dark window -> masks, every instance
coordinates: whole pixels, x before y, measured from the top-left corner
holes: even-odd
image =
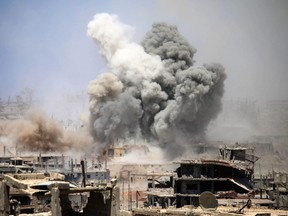
[[[187,190],[197,190],[198,189],[198,185],[196,184],[187,184]]]

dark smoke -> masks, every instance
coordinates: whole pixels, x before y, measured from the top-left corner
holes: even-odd
[[[156,141],[167,150],[170,156],[174,157],[180,154],[196,142],[203,140],[207,126],[212,119],[216,118],[222,107],[221,101],[224,91],[224,81],[226,76],[223,67],[219,64],[214,63],[195,67],[193,57],[196,51],[178,31],[177,27],[168,25],[164,23],[156,23],[142,42],[142,46],[131,42],[127,36],[131,32],[131,28],[119,22],[116,15],[98,14],[88,25],[88,33],[100,47],[100,51],[106,59],[109,72],[101,75],[98,79],[91,82],[88,88],[88,92],[90,96],[91,130],[95,140],[103,144],[113,144],[121,140],[144,139],[150,142]]]

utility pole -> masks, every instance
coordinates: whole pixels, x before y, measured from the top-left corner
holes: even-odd
[[[125,196],[125,183],[123,175],[122,178],[122,192],[123,202],[124,204]]]
[[[129,170],[128,172],[128,210],[131,211],[132,211],[132,193],[130,185],[131,174]]]
[[[86,178],[85,167],[84,160],[80,160],[82,161],[79,163],[81,163],[82,173],[82,182],[81,186],[84,187],[86,187]]]
[[[262,193],[263,184],[262,180],[263,182],[262,177],[261,166],[259,163],[259,167],[260,181],[260,199],[262,199]]]

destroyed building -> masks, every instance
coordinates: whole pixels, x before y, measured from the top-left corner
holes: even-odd
[[[273,207],[279,209],[288,209],[288,175],[287,173],[279,172],[273,172],[266,175],[261,175],[258,177],[254,179],[254,189],[259,192],[260,199],[267,198],[271,201],[272,201],[269,207]]]
[[[3,202],[0,206],[1,206],[0,212],[3,213],[5,208],[9,208],[3,204],[9,200],[19,207],[17,207],[19,213],[30,213],[41,212],[46,210],[50,208],[48,206],[50,202],[50,198],[45,197],[45,192],[48,192],[43,189],[48,183],[52,183],[58,181],[63,181],[64,177],[63,175],[57,173],[53,173],[46,175],[43,173],[27,173],[23,174],[4,174],[0,183],[1,193],[2,196],[0,200]]]
[[[269,190],[268,194],[269,194],[270,199],[275,200],[274,208],[275,207],[277,208],[288,209],[288,174],[286,173],[274,173],[274,179],[273,190]]]
[[[174,205],[175,201],[174,186],[174,180],[176,176],[176,173],[150,173],[151,183],[148,184],[147,195],[147,200],[146,205],[155,206],[160,206],[163,208],[167,208],[170,206]],[[160,180],[164,178],[162,177],[166,178],[166,181]]]
[[[176,207],[181,207],[185,205],[190,205],[199,206],[199,197],[202,192],[206,191],[210,191],[218,197],[225,198],[235,198],[238,196],[244,196],[248,197],[252,192],[253,185],[252,183],[254,163],[258,158],[246,152],[253,149],[238,147],[229,148],[225,147],[220,149],[220,155],[221,159],[217,160],[207,160],[203,159],[197,160],[183,160],[177,163],[181,165],[176,169],[177,177],[175,180],[174,192],[176,197]]]
[[[51,201],[56,205],[52,205],[51,208],[52,215],[63,216],[79,215],[79,216],[83,215],[88,216],[96,215],[103,216],[119,216],[120,205],[119,204],[119,188],[113,184],[101,185],[90,187],[74,188],[70,188],[66,184],[58,185],[54,185],[51,189]],[[80,212],[72,208],[70,199],[69,198],[69,194],[79,194],[82,196],[86,194],[87,198],[87,203]]]
[[[64,176],[56,173],[54,175],[46,176],[42,173],[33,174],[25,174],[5,175],[3,180],[0,183],[0,190],[1,194],[0,205],[0,215],[7,216],[12,215],[19,215],[19,213],[41,213],[45,212],[51,215],[59,216],[84,215],[115,216],[119,215],[119,189],[116,185],[116,181],[112,181],[110,183],[85,187],[79,187],[72,185],[68,182],[63,181]]]

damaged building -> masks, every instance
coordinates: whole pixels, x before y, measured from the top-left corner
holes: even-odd
[[[260,198],[261,199],[266,198],[264,197],[269,198],[270,201],[271,199],[271,205],[268,207],[273,207],[279,209],[288,209],[288,175],[287,173],[279,172],[273,172],[266,175],[261,175],[256,179],[254,181],[254,189],[259,192]]]
[[[20,213],[33,213],[45,211],[50,208],[50,198],[45,195],[47,191],[47,184],[58,182],[62,182],[64,180],[64,176],[58,173],[53,173],[46,175],[43,173],[26,173],[24,174],[7,174],[3,175],[0,184],[1,196],[0,203],[0,215],[6,215],[3,213],[8,211],[9,203],[10,201],[10,208],[17,206],[17,211]]]
[[[202,192],[206,191],[210,191],[218,197],[221,198],[233,198],[246,196],[247,197],[252,195],[253,189],[252,191],[253,186],[252,182],[253,178],[253,171],[254,163],[258,158],[253,155],[253,149],[251,149],[240,147],[229,148],[225,147],[219,150],[221,159],[217,160],[207,160],[203,159],[197,160],[183,160],[177,163],[181,165],[176,169],[177,177],[175,180],[174,192],[176,197],[176,207],[181,207],[185,205],[190,205],[199,206],[199,197]],[[249,154],[248,151],[252,151],[252,154]]]
[[[119,188],[115,186],[115,184],[100,185],[91,187],[74,188],[70,188],[66,183],[61,185],[54,185],[51,189],[51,202],[55,205],[51,205],[51,209],[52,215],[63,216],[68,216],[75,215],[82,216],[80,215],[90,216],[94,215],[105,216],[118,216],[120,211],[119,198]],[[83,207],[81,211],[73,209],[69,197],[70,194],[81,194],[78,196],[83,196],[83,195],[87,197],[87,202]]]
[[[91,215],[108,216],[115,216],[119,215],[120,206],[119,203],[119,187],[116,186],[117,181],[111,181],[111,183],[99,185],[83,187],[77,187],[72,185],[68,182],[62,181],[52,181],[43,175],[39,174],[23,174],[19,175],[12,175],[14,176],[5,175],[3,180],[0,183],[0,190],[1,194],[0,205],[0,215],[6,216],[13,215],[19,215],[19,213],[49,213],[49,215],[58,216],[62,216],[83,215],[87,216]]]

